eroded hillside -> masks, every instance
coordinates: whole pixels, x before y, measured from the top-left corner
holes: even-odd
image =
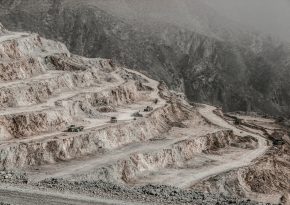
[[[147,74],[154,79],[165,81],[170,88],[185,92],[189,99],[196,102],[208,103],[223,107],[227,111],[253,111],[275,115],[289,116],[290,89],[289,80],[290,75],[289,62],[290,51],[287,45],[254,33],[235,22],[231,22],[199,0],[152,0],[144,2],[135,0],[125,1],[100,0],[96,1],[88,0],[83,1],[75,0],[44,0],[40,1],[30,0],[2,0],[0,10],[1,22],[11,29],[36,32],[50,38],[64,42],[73,53],[90,57],[99,57],[110,58],[119,63]]]
[[[287,201],[288,184],[283,184],[289,175],[289,170],[287,154],[289,146],[289,135],[284,135],[282,149],[278,157],[274,150],[271,134],[260,132],[262,128],[253,126],[249,128],[231,122],[217,108],[207,105],[189,104],[183,94],[170,91],[164,82],[155,81],[142,74],[115,64],[112,60],[97,58],[85,58],[71,54],[62,43],[45,39],[36,34],[8,32],[1,25],[0,36],[0,152],[0,200],[13,204],[51,204],[51,197],[58,203],[83,204],[167,204],[258,204],[254,201],[277,203]],[[234,173],[243,172],[241,178],[250,184],[234,183],[228,187],[249,188],[245,194],[217,192],[215,188],[206,188],[212,176],[228,179],[227,173]],[[272,172],[277,163],[283,167],[285,176],[259,179],[259,173],[270,174],[264,167],[265,162]],[[262,195],[256,194],[262,192],[256,185],[267,188]],[[268,200],[269,193],[275,194],[275,198]],[[274,159],[267,163],[268,154]],[[269,181],[274,183],[269,187]]]

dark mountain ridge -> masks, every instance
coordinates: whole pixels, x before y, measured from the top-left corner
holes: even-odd
[[[86,1],[44,0],[40,1],[30,0],[23,1],[19,0],[10,1],[0,0],[0,21],[11,30],[26,30],[39,33],[48,38],[52,38],[64,42],[72,52],[90,57],[112,58],[117,62],[133,68],[159,80],[163,80],[173,89],[185,92],[187,97],[192,101],[209,103],[222,106],[227,111],[254,111],[276,115],[288,115],[290,111],[290,65],[289,61],[290,51],[286,44],[240,29],[228,22],[223,25],[224,19],[213,14],[200,16],[203,12],[210,13],[210,9],[205,7],[200,1],[192,1],[197,3],[192,5],[186,0],[182,1],[187,6],[199,5],[193,10],[200,13],[190,13],[190,18],[196,17],[190,29],[183,25],[178,26],[178,21],[170,22],[171,16],[165,21],[146,20],[150,16],[154,16],[161,9],[164,2],[155,3],[156,11],[145,15],[148,10],[143,11],[136,9],[142,7],[144,3],[139,5],[136,1],[107,1]],[[130,4],[127,16],[123,15],[127,12],[118,13],[113,9],[118,3],[127,9]],[[173,10],[176,1],[172,0],[168,3]],[[132,10],[142,13],[135,19]],[[166,15],[174,10],[162,11],[166,19]],[[150,7],[151,0],[146,7]],[[155,16],[157,20],[160,16]]]

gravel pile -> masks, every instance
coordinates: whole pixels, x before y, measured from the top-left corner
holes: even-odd
[[[0,182],[3,183],[8,183],[17,184],[22,183],[26,184],[28,181],[28,179],[26,173],[13,171],[0,171]]]
[[[119,199],[122,200],[126,200],[142,202],[150,202],[150,204],[180,204],[213,205],[225,205],[232,204],[247,205],[251,205],[262,204],[245,199],[225,197],[225,196],[206,193],[201,193],[188,190],[184,190],[169,186],[161,185],[147,185],[142,187],[134,188],[129,188],[124,186],[118,185],[112,183],[101,181],[80,181],[74,182],[61,179],[52,178],[43,181],[37,184],[40,188],[46,188],[53,189],[59,191],[70,191],[80,193],[85,193],[94,196]]]

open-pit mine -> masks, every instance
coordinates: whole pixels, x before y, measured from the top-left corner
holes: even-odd
[[[169,90],[165,83],[153,80],[140,73],[126,68],[108,59],[90,59],[71,54],[63,44],[42,38],[37,34],[11,32],[0,26],[0,190],[0,201],[4,204],[182,204],[261,204],[265,203],[276,204],[289,202],[290,156],[288,131],[274,119],[256,115],[248,116],[242,113],[223,113],[221,109],[208,105],[189,102],[183,94]]]

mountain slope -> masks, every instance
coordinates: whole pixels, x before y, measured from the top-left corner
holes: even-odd
[[[235,25],[217,14],[200,1],[189,1],[185,0],[178,3],[172,0],[165,5],[164,1],[150,1],[145,4],[139,1],[88,1],[60,1],[44,0],[40,3],[32,0],[26,1],[16,0],[7,2],[2,0],[1,20],[11,29],[22,30],[28,30],[40,33],[48,37],[64,42],[72,52],[90,57],[99,57],[112,58],[117,62],[148,74],[155,79],[163,80],[174,89],[184,91],[190,100],[210,103],[223,106],[225,110],[230,111],[236,110],[264,112],[275,115],[287,114],[290,110],[289,105],[289,85],[288,80],[289,72],[289,48],[272,40],[259,37]],[[183,10],[188,12],[173,21],[171,14],[175,12],[182,14]]]

